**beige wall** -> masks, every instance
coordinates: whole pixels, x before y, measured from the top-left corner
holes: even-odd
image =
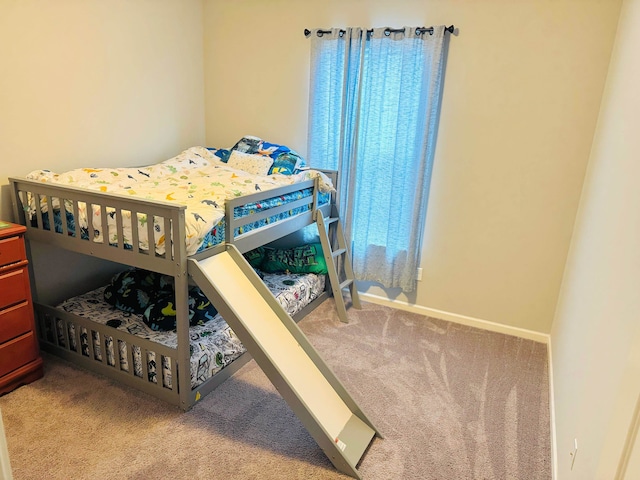
[[[204,124],[202,46],[202,3],[198,0],[131,1],[61,0],[46,2],[31,0],[1,0],[0,5],[0,56],[2,62],[0,82],[0,184],[5,185],[7,176],[25,174],[36,168],[66,169],[89,165],[131,165],[148,163],[178,153],[181,148],[204,142]],[[5,219],[9,211],[7,191],[1,197],[1,214]]]
[[[614,479],[640,389],[640,189],[637,182],[640,177],[640,138],[637,127],[640,123],[640,66],[637,55],[640,50],[640,0],[625,0],[597,128],[556,315],[551,333],[559,479]],[[579,450],[573,471],[570,470],[569,454],[574,438],[578,438]]]
[[[0,197],[0,218],[9,219],[13,217],[6,177],[24,175],[34,169],[47,168],[60,171],[87,165],[115,166],[146,164],[175,155],[188,146],[204,142],[204,104],[202,0],[108,0],[57,0],[53,2],[30,0],[0,0]],[[57,283],[69,276],[68,281],[83,282],[66,259],[56,255],[40,271],[55,270],[57,275],[46,280]]]
[[[456,24],[460,35],[451,38],[422,265],[425,274],[414,297],[370,288],[367,292],[458,315],[546,333],[550,330],[620,8],[620,0],[497,1],[331,0],[308,2],[292,0],[225,2],[205,0],[206,141],[212,146],[230,146],[245,133],[285,143],[305,154],[307,121],[309,45],[302,32],[304,28],[356,25],[360,26]]]

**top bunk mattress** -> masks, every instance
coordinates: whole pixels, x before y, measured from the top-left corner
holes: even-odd
[[[328,202],[328,193],[334,191],[330,179],[322,173],[314,170],[307,170],[291,175],[279,174],[259,175],[251,162],[227,164],[215,154],[215,150],[202,147],[192,147],[173,158],[151,166],[123,168],[81,168],[62,173],[56,173],[49,170],[36,170],[27,175],[28,179],[46,183],[64,185],[117,194],[145,200],[160,200],[185,206],[186,246],[188,256],[225,240],[224,216],[226,200],[319,178],[319,191],[325,194],[320,203]],[[79,204],[77,223],[70,203],[65,200],[66,223],[70,235],[75,235],[78,226],[82,236],[88,238],[89,224],[94,229],[94,242],[103,242],[102,216],[107,216],[108,242],[114,244],[118,243],[116,219],[111,210],[104,211],[97,205]],[[242,205],[234,210],[234,219],[291,202],[313,194],[310,189],[275,196],[259,202]],[[60,199],[29,198],[29,217],[35,222],[37,208],[43,212],[43,229],[49,229],[49,204],[54,211],[54,222],[56,231],[63,232],[60,210]],[[245,226],[243,231],[233,232],[239,234],[309,209],[305,206],[296,208]],[[138,244],[141,250],[149,250],[149,236],[147,226],[147,216],[137,213]],[[166,242],[163,222],[154,220],[153,232],[156,254],[164,255]],[[122,239],[125,245],[133,245],[133,236],[131,221],[131,212],[123,212]],[[86,214],[91,209],[90,221]]]

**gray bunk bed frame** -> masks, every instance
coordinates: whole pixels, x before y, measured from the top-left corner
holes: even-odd
[[[83,254],[172,276],[175,280],[177,348],[171,348],[83,318],[39,302],[36,289],[34,287],[34,304],[37,332],[42,349],[83,367],[187,410],[209,393],[251,359],[248,351],[193,390],[190,384],[190,348],[188,306],[188,257],[185,244],[185,206],[161,201],[152,201],[68,186],[45,183],[15,177],[10,180],[15,221],[27,227],[26,238],[27,242],[39,242]],[[227,200],[225,205],[226,241],[243,253],[288,235],[331,215],[336,209],[336,195],[332,193],[330,203],[319,205],[319,184],[315,179]],[[164,225],[165,238],[170,239],[164,254],[158,255],[152,246],[146,251],[123,244],[123,217],[127,213],[134,219],[138,215],[145,215]],[[108,232],[106,213],[115,214],[118,242],[109,244],[108,235],[104,234],[101,242],[96,240],[91,215],[87,215],[88,227],[88,238],[83,238],[79,231],[70,232],[64,217],[70,215],[75,219],[79,219],[79,207],[82,203],[100,208],[102,220],[101,232]],[[312,195],[241,218],[234,218],[233,212],[235,207],[310,188],[314,189]],[[239,235],[234,235],[236,228],[305,205],[309,207],[306,211]],[[332,294],[329,277],[324,292],[294,317],[299,320]],[[71,322],[75,327],[75,350],[66,335],[62,341],[57,334],[47,335],[47,331],[56,331],[59,320],[67,333]],[[172,383],[170,388],[162,383],[162,357],[170,359]],[[140,348],[142,363],[142,377],[135,375],[132,355],[133,345]],[[149,380],[147,360],[147,352],[156,352],[156,382]],[[59,200],[62,231],[57,233],[51,213],[54,209],[53,198]],[[127,344],[128,370],[122,370],[118,340]],[[83,355],[80,345],[80,330],[87,329],[89,356]],[[115,360],[113,367],[107,363],[107,337],[112,337]],[[199,253],[199,257],[215,255],[224,250],[224,243]],[[97,359],[92,338],[93,333],[99,334],[102,354],[101,359]],[[139,234],[137,222],[132,221],[132,245],[138,245]],[[28,214],[29,207],[28,198],[36,199],[35,222]],[[44,228],[42,203],[49,208],[49,228]],[[338,186],[338,175],[336,171],[322,170]],[[154,221],[147,221],[148,238],[153,239]]]

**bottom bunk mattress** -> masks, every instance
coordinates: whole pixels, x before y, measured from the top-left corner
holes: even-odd
[[[219,313],[213,319],[204,324],[190,327],[190,368],[192,389],[203,383],[246,351],[234,332],[226,323]],[[177,348],[177,333],[173,331],[154,331],[147,326],[139,315],[124,312],[105,302],[104,297],[105,286],[69,299],[57,306],[68,313],[94,321],[171,348]],[[262,280],[290,316],[294,316],[324,291],[325,285],[325,276],[314,274],[265,274]],[[133,345],[131,357],[127,353],[127,343],[107,336],[102,343],[98,332],[92,332],[93,351],[96,359],[102,361],[102,345],[105,346],[106,364],[115,366],[115,358],[120,358],[120,368],[125,371],[129,371],[128,357],[132,358],[134,374],[139,377],[143,377],[142,353],[140,347]],[[77,338],[74,323],[68,323],[68,330],[65,334],[62,321],[58,320],[56,331],[60,342],[65,343],[69,342],[71,349],[77,351],[76,338],[80,339],[82,355],[89,356],[89,334],[83,327]],[[160,361],[162,384],[172,389],[172,367],[170,358],[162,356]],[[157,384],[159,373],[155,351],[147,351],[147,369],[149,380]],[[113,349],[119,348],[119,356]]]

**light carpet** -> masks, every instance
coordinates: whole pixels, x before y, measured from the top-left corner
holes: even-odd
[[[365,480],[414,479],[500,479],[551,480],[551,462],[547,350],[545,344],[477,329],[369,303],[360,310],[349,309],[350,324],[339,323],[332,300],[328,300],[299,323],[303,331],[385,438],[375,439],[358,468]],[[45,355],[45,377],[0,398],[14,479],[344,479],[350,478],[337,472],[253,360],[186,413],[159,400],[86,371],[50,355]]]

